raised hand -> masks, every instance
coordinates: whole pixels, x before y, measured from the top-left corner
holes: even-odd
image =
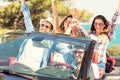
[[[55,2],[57,0],[52,0],[50,1]]]
[[[25,0],[21,0],[22,6],[25,2]]]
[[[117,12],[119,12],[120,14],[120,3],[119,1],[118,7],[116,11]]]
[[[72,8],[72,15],[74,18],[78,20],[79,18],[79,13],[78,9],[74,8],[73,10]]]

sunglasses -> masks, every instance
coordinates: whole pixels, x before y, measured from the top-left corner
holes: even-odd
[[[44,27],[48,29],[50,27],[44,24],[39,25],[42,27]]]
[[[105,25],[102,23],[94,23],[94,26],[98,26],[99,24],[100,27],[104,27]]]
[[[81,54],[85,52],[81,51],[73,51],[74,54],[79,53]]]

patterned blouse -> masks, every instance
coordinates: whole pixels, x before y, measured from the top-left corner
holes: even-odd
[[[88,37],[96,41],[95,50],[96,51],[99,53],[98,62],[100,62],[100,61],[104,63],[106,63],[106,56],[105,52],[106,54],[106,49],[109,43],[109,41],[111,41],[113,37],[114,31],[115,30],[114,25],[117,20],[117,16],[118,17],[120,13],[118,12],[114,13],[114,14],[112,18],[111,23],[109,27],[107,35],[106,34],[102,34],[98,36],[95,36],[94,33],[96,32],[91,33],[87,32],[81,25],[79,29],[80,30],[78,30],[81,35],[85,37]]]

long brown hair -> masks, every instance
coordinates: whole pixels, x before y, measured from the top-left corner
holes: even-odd
[[[103,29],[103,32],[102,33],[106,34],[108,31],[109,23],[103,15],[97,15],[93,20],[91,28],[90,32],[91,30],[91,34],[92,33],[96,31],[94,25],[96,19],[101,19],[103,22],[105,26]]]
[[[69,15],[65,17],[62,21],[59,28],[60,32],[63,33],[65,32],[64,21],[68,19],[66,18],[70,18],[68,17],[73,18],[72,15]]]

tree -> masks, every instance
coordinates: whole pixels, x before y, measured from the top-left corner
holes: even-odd
[[[12,25],[16,15],[17,15],[19,11],[20,5],[19,3],[14,3],[13,1],[13,4],[11,4],[5,7],[1,8],[0,13],[0,24],[4,27],[10,27],[8,26]]]

